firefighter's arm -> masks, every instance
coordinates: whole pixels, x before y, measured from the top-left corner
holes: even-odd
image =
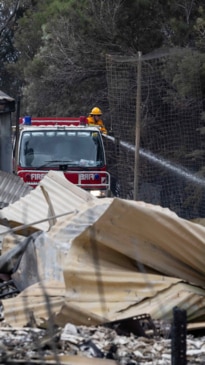
[[[104,125],[103,121],[100,121],[100,127],[101,133],[106,134],[107,134],[107,130]]]
[[[107,134],[107,130],[103,125],[101,128],[101,131],[103,134]]]

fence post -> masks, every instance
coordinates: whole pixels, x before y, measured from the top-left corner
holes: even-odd
[[[134,195],[133,193],[134,200],[137,200],[138,196],[138,184],[139,164],[139,154],[140,134],[141,114],[141,61],[142,53],[138,51],[137,76],[137,87],[136,106],[136,121],[135,140],[135,156],[134,175]]]
[[[172,360],[171,364],[174,365],[185,365],[187,364],[186,357],[186,324],[187,320],[186,315],[186,311],[181,309],[177,307],[173,307],[173,320],[171,336],[172,348]]]

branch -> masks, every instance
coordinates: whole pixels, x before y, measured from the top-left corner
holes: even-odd
[[[16,0],[16,2],[13,10],[8,18],[6,22],[0,29],[0,36],[2,36],[3,31],[7,28],[12,19],[14,18],[19,7],[20,1],[21,0]]]
[[[190,15],[193,7],[194,5],[194,0],[192,0],[190,1],[190,5],[189,6],[186,0],[185,1],[184,0],[185,4],[180,4],[179,2],[178,7],[180,7],[185,11],[186,17],[186,21],[188,25],[189,23]]]

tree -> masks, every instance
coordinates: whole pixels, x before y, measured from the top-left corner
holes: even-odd
[[[23,112],[29,112],[36,115],[54,114],[65,115],[86,113],[94,105],[98,105],[109,113],[109,107],[106,74],[106,54],[135,55],[139,50],[145,54],[165,45],[172,46],[203,47],[203,0],[156,0],[153,5],[153,0],[132,0],[128,2],[124,0],[63,0],[23,0],[19,5],[13,28],[14,40],[12,34],[10,46],[13,50],[13,58],[8,61],[9,53],[7,48],[6,54],[8,67],[6,71],[18,84],[22,85],[23,101]],[[13,0],[9,0],[9,4],[18,4]]]
[[[14,2],[12,1],[4,2],[6,1],[2,1],[0,5],[0,17],[1,21],[0,34],[0,66],[1,70],[0,81],[0,88],[4,90],[6,93],[10,93],[10,84],[12,84],[12,79],[10,74],[7,70],[5,66],[6,63],[15,62],[16,58],[16,54],[15,50],[13,46],[12,37],[13,37],[14,25],[18,10],[19,6],[19,2],[18,0]]]
[[[105,110],[108,110],[108,101],[106,77],[106,67],[105,59],[106,53],[135,54],[140,46],[144,52],[157,46],[161,45],[162,37],[159,32],[160,26],[158,26],[152,37],[152,44],[148,44],[149,33],[141,30],[146,21],[146,30],[156,28],[155,16],[156,12],[151,0],[131,1],[128,8],[126,1],[120,0],[107,1],[103,0],[85,0],[80,2],[72,0],[59,2],[47,1],[44,7],[44,20],[47,13],[47,19],[42,28],[42,37],[39,41],[40,46],[32,59],[27,61],[24,68],[26,84],[24,88],[24,93],[28,107],[35,114],[49,113],[56,114],[73,114],[86,113],[95,103]],[[21,34],[18,29],[18,39],[23,47],[21,54],[25,53],[26,48],[22,40]],[[39,11],[32,17],[39,19]],[[21,56],[19,64],[23,61]],[[53,17],[48,17],[51,12]],[[136,25],[137,15],[139,20]],[[137,40],[140,33],[140,41]],[[41,19],[43,13],[41,8]],[[45,106],[43,100],[47,101]],[[81,99],[81,105],[78,104]]]
[[[21,81],[17,72],[14,72],[16,68],[12,66],[16,65],[19,55],[19,50],[15,46],[14,41],[14,37],[19,19],[23,17],[27,9],[31,6],[35,6],[35,1],[29,0],[2,0],[0,6],[0,17],[1,21],[0,34],[0,62],[1,70],[0,83],[0,87],[6,92],[14,97],[17,95],[21,87]]]
[[[198,47],[197,40],[199,36],[199,25],[201,20],[204,13],[204,4],[203,0],[169,0],[165,1],[161,0],[162,8],[163,6],[164,22],[163,28],[164,38],[164,43],[169,46],[192,47]]]
[[[92,21],[99,15],[97,8],[99,1],[86,1],[79,3],[72,1],[67,5],[67,11],[64,7],[64,14],[54,16],[49,22],[42,27],[42,46],[30,62],[27,62],[25,73],[27,82],[24,91],[30,111],[36,114],[51,114],[66,115],[87,113],[93,105],[98,104],[104,109],[108,108],[106,77],[106,73],[105,56],[107,49],[116,47],[112,41],[114,30],[114,18],[120,5],[120,1],[113,1],[113,9],[110,2],[101,1],[100,14],[100,20],[96,23]],[[46,105],[42,102],[46,99]],[[108,24],[111,24],[112,30]],[[107,22],[105,25],[105,18]]]

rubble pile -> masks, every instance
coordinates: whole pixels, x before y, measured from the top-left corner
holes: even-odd
[[[68,181],[60,174],[51,170],[34,190],[0,210],[0,339],[0,364],[29,364],[72,365],[76,364],[89,365],[171,365],[174,347],[178,342],[182,345],[187,361],[186,365],[205,364],[205,269],[204,264],[205,242],[205,229],[203,225],[182,219],[168,209],[140,202],[114,198],[97,199]],[[173,308],[185,314],[186,319],[180,328],[183,333],[175,331],[180,321],[173,321]],[[201,333],[197,335],[199,328]]]
[[[114,364],[125,365],[137,365],[141,364],[146,365],[171,365],[171,339],[164,337],[150,338],[142,337],[138,337],[131,333],[128,335],[120,335],[113,329],[107,328],[103,326],[77,326],[69,323],[63,328],[57,328],[51,337],[47,329],[29,328],[12,328],[8,326],[0,328],[0,363],[5,364],[15,360],[21,360],[25,361],[29,364],[33,361],[38,364],[50,363],[55,364],[67,364],[72,365],[75,361],[70,362],[69,358],[96,359],[96,364],[98,364],[97,359],[112,360]],[[188,335],[186,340],[187,354],[187,365],[196,364],[205,364],[205,336],[196,338],[192,335]]]

